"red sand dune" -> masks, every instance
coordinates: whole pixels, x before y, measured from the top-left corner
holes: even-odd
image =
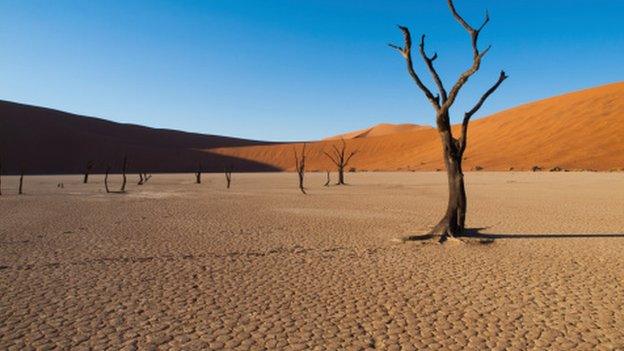
[[[559,167],[566,169],[590,169],[601,170],[624,169],[624,81],[567,94],[531,103],[497,113],[491,116],[472,121],[469,131],[469,141],[463,168],[468,170],[478,166],[486,170],[528,170],[537,165],[544,169]],[[353,157],[350,167],[360,170],[433,170],[443,168],[441,145],[436,131],[432,128],[414,128],[410,125],[404,128],[393,128],[393,133],[382,133],[378,136],[355,137],[359,132],[344,135],[348,150],[358,150],[358,154]],[[279,144],[281,145],[233,147],[213,149],[215,153],[253,160],[282,169],[294,170],[293,147],[301,144]],[[321,151],[330,149],[332,144],[340,144],[338,140],[325,140],[308,144],[308,170],[323,170],[333,168]]]
[[[158,129],[115,123],[95,118],[79,116],[50,109],[0,101],[0,152],[4,172],[15,173],[21,166],[29,173],[81,173],[88,160],[96,160],[98,172],[108,163],[117,168],[124,153],[129,157],[131,171],[169,172],[180,171],[193,171],[200,159],[207,171],[221,171],[225,165],[232,165],[240,171],[294,170],[293,147],[301,147],[300,143],[271,143]],[[546,169],[558,166],[567,169],[590,169],[601,170],[624,169],[624,81],[551,98],[516,107],[472,122],[469,131],[469,140],[464,168],[468,170],[478,166],[486,170],[527,170],[536,165]],[[342,135],[349,150],[359,150],[349,166],[360,170],[434,170],[443,168],[441,148],[437,133],[433,128],[424,126],[383,124],[368,129]],[[341,142],[334,139],[309,142],[307,170],[334,169],[322,152]]]
[[[399,124],[381,123],[369,128],[341,134],[323,139],[324,140],[333,140],[348,139],[365,138],[388,135],[403,132],[427,129],[432,129],[432,126],[424,126],[413,124]]]

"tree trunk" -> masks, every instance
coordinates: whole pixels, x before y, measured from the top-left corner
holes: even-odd
[[[18,194],[21,195],[23,194],[23,182],[24,174],[23,169],[20,174],[19,183],[19,185]]]
[[[338,170],[338,180],[337,184],[340,185],[345,185],[344,176],[344,167],[339,167]]]
[[[111,167],[112,166],[107,166],[106,172],[105,175],[104,182],[106,193],[110,193],[110,191],[108,185],[108,178]]]
[[[125,191],[127,180],[126,174],[127,162],[127,158],[128,157],[124,156],[122,168],[122,185],[120,191],[120,192],[124,193]]]
[[[467,204],[466,197],[463,171],[462,170],[462,153],[458,147],[457,142],[446,128],[442,128],[440,134],[444,148],[444,158],[448,181],[448,201],[446,213],[435,227],[431,230],[430,234],[443,238],[461,236],[465,234],[465,220]]]

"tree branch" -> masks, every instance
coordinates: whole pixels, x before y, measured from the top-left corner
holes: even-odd
[[[466,30],[470,34],[473,53],[473,62],[470,68],[460,75],[457,81],[449,93],[447,101],[441,107],[442,110],[448,110],[455,100],[459,92],[469,78],[479,70],[481,61],[490,49],[492,46],[488,46],[484,51],[480,52],[478,48],[478,38],[481,31],[489,21],[489,14],[486,10],[485,18],[481,26],[477,29],[475,29],[466,22],[457,11],[453,3],[453,0],[448,0],[448,5],[454,17]]]
[[[404,58],[405,58],[408,72],[416,84],[424,93],[427,98],[434,107],[436,111],[440,108],[439,97],[435,97],[431,92],[429,88],[422,82],[420,78],[414,70],[413,65],[411,54],[411,35],[408,28],[404,26],[398,26],[404,36],[405,43],[403,48],[393,44],[388,45],[401,53]]]
[[[464,114],[464,117],[462,123],[461,136],[458,142],[459,146],[460,154],[464,153],[466,146],[468,125],[472,116],[480,109],[489,96],[495,92],[505,79],[509,78],[504,71],[501,71],[497,82],[484,93],[473,108]]]
[[[322,152],[337,166],[339,166],[339,162],[336,160],[335,160],[333,156],[332,156],[328,153],[324,151]]]
[[[438,56],[436,52],[431,58],[426,54],[425,47],[425,37],[424,33],[421,37],[420,48],[420,53],[431,74],[433,79],[437,86],[442,100],[441,101],[443,104],[447,99],[447,93],[445,89],[438,73],[434,67],[433,63]]]

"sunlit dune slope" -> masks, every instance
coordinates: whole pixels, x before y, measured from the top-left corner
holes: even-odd
[[[415,131],[416,130],[431,129],[431,126],[424,126],[413,124],[399,124],[381,123],[369,128],[346,133],[326,138],[323,140],[335,140],[346,139],[365,138],[388,135],[403,132]]]
[[[606,170],[624,168],[624,81],[545,99],[503,111],[482,119],[475,120],[470,124],[468,148],[465,155],[464,168],[469,169],[479,166],[486,170],[527,170],[536,165],[544,169],[559,167],[566,169],[585,169]],[[348,150],[358,150],[349,166],[359,170],[433,170],[443,168],[439,138],[435,129],[424,127],[403,129],[399,126],[384,127],[383,133],[371,134],[377,127],[343,135]],[[218,148],[210,152],[252,160],[287,170],[294,169],[293,147],[301,148],[300,143]],[[323,170],[332,168],[329,160],[323,154],[323,150],[328,151],[335,145],[339,146],[342,141],[334,139],[308,143],[308,170]]]

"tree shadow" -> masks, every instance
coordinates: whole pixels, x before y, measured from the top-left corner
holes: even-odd
[[[624,233],[616,234],[617,233],[609,234],[605,233],[595,234],[580,233],[560,234],[499,234],[481,233],[481,231],[488,228],[467,228],[465,238],[484,239],[494,240],[503,239],[579,239],[588,238],[592,239],[601,238],[624,238]]]
[[[464,236],[439,238],[438,236],[429,234],[417,235],[412,235],[397,239],[394,241],[401,242],[442,243],[447,242],[459,242],[467,244],[474,244],[485,245],[494,243],[496,240],[517,239],[587,239],[610,238],[624,238],[624,233],[618,234],[615,233],[611,234],[600,233],[600,234],[575,233],[567,234],[498,234],[482,233],[482,231],[491,227],[485,227],[481,228],[466,228]]]

